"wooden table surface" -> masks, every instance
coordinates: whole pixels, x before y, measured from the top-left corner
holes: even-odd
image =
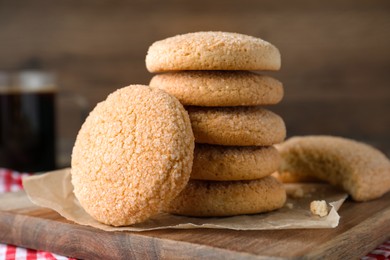
[[[175,230],[171,229],[143,232],[105,232],[91,227],[81,226],[68,221],[52,210],[36,206],[30,202],[23,191],[14,193],[8,193],[0,196],[0,242],[29,248],[46,250],[52,252],[73,257],[87,259],[95,258],[106,259],[183,259],[195,258],[210,259],[320,259],[355,259],[364,255],[388,238],[390,231],[390,192],[378,200],[362,203],[346,201],[339,211],[341,218],[339,226],[333,229],[311,229],[264,231],[243,231],[203,229]],[[5,200],[15,202],[12,208],[2,209]]]

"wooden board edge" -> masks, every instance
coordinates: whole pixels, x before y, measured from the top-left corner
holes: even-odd
[[[61,222],[60,226],[57,221],[46,219],[43,223],[41,218],[22,215],[17,215],[4,211],[0,211],[0,242],[38,250],[42,250],[70,257],[85,259],[97,258],[106,259],[184,259],[192,258],[213,259],[227,260],[232,259],[256,260],[269,259],[280,260],[285,258],[266,256],[262,256],[203,245],[195,244],[187,242],[156,238],[132,232],[115,232],[115,238],[113,239],[112,232],[101,231],[91,227],[81,226],[74,227],[76,224]],[[35,227],[34,231],[31,227]]]
[[[297,259],[359,259],[389,238],[390,230],[389,220],[390,218],[390,206],[381,211],[347,231],[339,235],[321,246]],[[359,244],[363,244],[363,246],[357,247],[355,241],[360,241]],[[364,244],[360,242],[364,240]]]

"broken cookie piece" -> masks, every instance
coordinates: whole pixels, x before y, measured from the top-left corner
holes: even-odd
[[[321,217],[327,216],[328,214],[329,213],[327,204],[325,200],[315,200],[317,201],[312,201],[310,204],[310,210],[313,215],[317,215]]]

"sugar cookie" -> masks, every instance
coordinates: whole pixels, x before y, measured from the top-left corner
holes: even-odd
[[[196,142],[201,143],[237,146],[269,146],[283,141],[286,134],[286,130],[284,122],[281,117],[270,111],[259,107],[186,107],[189,114]]]
[[[150,86],[162,89],[179,99],[183,105],[204,106],[241,106],[270,105],[277,104],[283,97],[283,87],[281,82],[271,77],[247,71],[182,71],[180,72],[171,72],[156,75],[151,79]]]
[[[201,144],[196,144],[194,152],[194,161],[191,175],[191,179],[223,181],[260,179],[261,178],[271,174],[279,168],[281,160],[278,151],[273,146],[265,147],[254,147],[224,146]]]
[[[282,207],[286,200],[286,193],[282,183],[270,176],[268,176],[258,180],[242,181],[216,182],[210,181],[202,181],[190,180],[186,187],[170,204],[166,211],[173,214],[190,216],[205,217],[210,217],[229,216],[245,214],[253,214],[275,210]]]
[[[194,140],[189,119],[187,113],[177,99],[160,90],[138,85],[133,85],[118,90],[108,96],[106,100],[98,104],[89,115],[78,134],[73,151],[71,172],[75,195],[84,209],[94,218],[103,223],[115,226],[129,225],[143,221],[157,213],[168,204],[185,186],[190,176],[193,158]]]
[[[261,39],[242,34],[226,32],[218,32],[210,31],[208,32],[197,32],[178,35],[155,42],[149,47],[146,59],[146,67],[151,72],[160,72],[184,70],[279,70],[281,65],[281,59],[279,51],[275,46]]]
[[[355,201],[365,201],[377,198],[390,190],[390,161],[385,155],[375,148],[363,143],[340,137],[326,136],[304,136],[302,137],[294,137],[277,146],[282,156],[282,163],[279,172],[279,177],[283,180],[285,174],[291,177],[297,174],[300,179],[308,177],[314,177],[328,182],[334,185],[339,186],[349,193]]]

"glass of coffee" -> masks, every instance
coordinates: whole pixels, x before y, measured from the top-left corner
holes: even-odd
[[[11,76],[8,74],[0,72],[0,167],[13,169],[19,171],[32,173],[53,170],[56,166],[55,157],[56,146],[55,146],[56,140],[55,104],[57,89],[54,74],[41,71],[23,71]]]

